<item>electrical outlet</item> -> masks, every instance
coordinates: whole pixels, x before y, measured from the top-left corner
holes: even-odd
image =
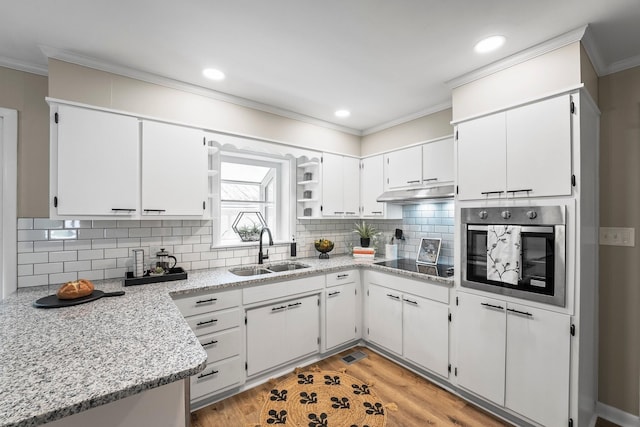
[[[600,227],[599,234],[599,241],[600,245],[622,246],[635,247],[635,228],[611,227]]]

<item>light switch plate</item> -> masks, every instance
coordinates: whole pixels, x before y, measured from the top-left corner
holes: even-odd
[[[622,246],[635,247],[635,228],[613,227],[600,227],[599,236],[599,241],[600,245]]]

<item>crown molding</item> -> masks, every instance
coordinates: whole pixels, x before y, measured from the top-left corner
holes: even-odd
[[[48,75],[48,68],[35,64],[29,63],[4,56],[0,56],[0,66],[12,69],[26,72],[39,75],[46,76]]]
[[[166,87],[218,100],[280,116],[310,124],[358,136],[363,135],[360,130],[336,124],[270,105],[206,88],[148,72],[110,63],[91,57],[44,45],[38,45],[46,57],[72,63],[78,65],[123,76]]]
[[[415,120],[428,115],[433,114],[452,107],[451,101],[448,101],[416,112],[370,128],[368,128],[362,131],[362,136],[366,136],[371,134],[376,133],[395,126]]]
[[[591,62],[597,75],[600,76],[604,75],[606,72],[607,66],[603,59],[599,49],[597,48],[597,44],[591,30],[588,27],[581,41],[585,51]]]
[[[630,57],[613,63],[606,67],[605,72],[601,76],[623,71],[640,65],[640,55],[635,55],[637,56]]]
[[[581,40],[585,33],[587,27],[586,25],[536,45],[500,60],[445,82],[451,90],[455,88],[495,73],[511,67],[544,54]]]

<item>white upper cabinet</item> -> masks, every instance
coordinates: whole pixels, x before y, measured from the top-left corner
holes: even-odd
[[[453,138],[446,139],[425,144],[422,147],[422,183],[425,185],[437,185],[443,183],[452,183],[454,180],[454,147]]]
[[[458,124],[457,128],[458,148],[458,196],[459,200],[505,197],[537,197],[571,195],[572,170],[571,165],[571,99],[569,94],[552,98]]]
[[[51,210],[51,217],[62,216],[109,216],[118,215],[129,216],[138,214],[139,204],[139,124],[138,119],[134,117],[65,105],[52,105],[52,114],[58,119],[51,122],[51,195],[53,199]]]
[[[150,121],[142,121],[142,215],[190,216],[204,216],[206,211],[208,172],[208,152],[204,132],[200,130],[169,124]]]
[[[377,202],[377,198],[383,193],[384,182],[383,155],[372,156],[362,159],[361,180],[361,190],[362,216],[377,216],[382,217],[384,213],[384,203]]]
[[[351,157],[343,156],[327,153],[323,153],[322,168],[322,212],[323,216],[357,216],[359,213],[359,194],[360,190],[359,181],[359,159]]]
[[[384,189],[392,189],[415,186],[420,186],[422,182],[422,146],[416,146],[387,153],[384,155],[387,181]]]
[[[515,195],[527,195],[531,197],[559,195],[571,195],[571,130],[570,97],[569,94],[506,111],[507,125],[507,193],[515,193]]]
[[[505,190],[506,168],[506,142],[505,119],[504,113],[498,113],[470,121],[461,123],[457,126],[458,144],[458,196],[459,200],[470,199],[477,199],[495,195],[503,195]]]

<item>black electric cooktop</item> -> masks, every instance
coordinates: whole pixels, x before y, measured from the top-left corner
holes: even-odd
[[[453,276],[453,265],[439,264],[434,265],[428,264],[419,264],[413,259],[406,259],[397,259],[386,261],[377,262],[373,264],[397,269],[414,272],[422,273],[434,276],[443,277],[449,277]]]

